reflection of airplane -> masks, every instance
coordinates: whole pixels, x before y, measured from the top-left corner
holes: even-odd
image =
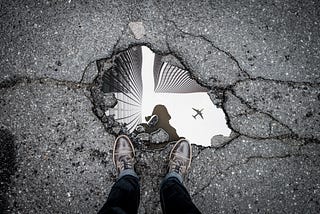
[[[195,112],[196,110],[196,114],[191,116],[195,117],[193,118],[196,119],[196,118],[199,114],[201,118],[204,119],[202,113],[203,109],[199,110],[194,108],[192,108]]]

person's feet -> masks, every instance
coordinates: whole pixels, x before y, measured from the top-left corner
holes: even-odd
[[[174,146],[171,151],[169,157],[169,173],[174,172],[178,173],[181,177],[185,176],[190,166],[192,157],[192,151],[190,143],[185,139],[180,139]]]
[[[134,170],[134,161],[135,153],[134,148],[132,143],[128,137],[124,135],[121,135],[116,138],[114,145],[113,152],[113,161],[119,174],[124,170],[129,169]]]

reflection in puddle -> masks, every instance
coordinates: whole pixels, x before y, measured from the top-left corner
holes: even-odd
[[[223,111],[215,107],[207,93],[207,89],[197,84],[195,80],[191,79],[187,71],[171,65],[161,60],[161,56],[154,54],[151,50],[144,46],[140,47],[134,47],[129,50],[118,55],[114,61],[115,67],[104,74],[104,80],[109,88],[105,91],[115,93],[118,103],[115,107],[106,113],[112,115],[120,122],[126,123],[128,129],[138,135],[141,139],[159,143],[166,141],[174,141],[182,137],[189,139],[191,143],[209,146],[213,136],[221,134],[229,137],[230,131],[226,124],[225,117]]]
[[[177,141],[179,138],[175,128],[170,125],[169,121],[171,117],[167,109],[164,105],[159,104],[154,107],[154,108],[151,115],[144,118],[148,122],[146,123],[139,124],[135,131],[139,138],[139,133],[148,133],[149,135],[146,140],[148,140],[154,143],[162,143],[166,142]],[[140,132],[139,128],[143,129]]]

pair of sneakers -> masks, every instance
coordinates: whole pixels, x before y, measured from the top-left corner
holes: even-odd
[[[133,145],[129,138],[125,135],[121,135],[116,138],[114,145],[113,152],[113,161],[116,167],[118,174],[120,174],[123,170],[130,169],[134,170],[135,157],[135,153]],[[170,153],[169,157],[169,161],[168,172],[175,172],[180,174],[183,178],[189,168],[191,163],[192,153],[191,146],[188,140],[184,139],[180,139],[173,147]]]

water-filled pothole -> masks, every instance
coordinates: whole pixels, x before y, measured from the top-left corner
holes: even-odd
[[[206,146],[210,146],[212,137],[216,135],[230,136],[230,129],[227,127],[224,113],[213,104],[208,94],[208,89],[198,84],[195,80],[191,78],[189,72],[180,66],[178,60],[172,57],[164,57],[153,53],[147,46],[136,46],[128,50],[120,53],[114,57],[112,69],[107,70],[104,74],[104,92],[114,93],[117,100],[117,105],[106,112],[106,115],[113,115],[118,122],[125,124],[129,131],[141,140],[156,143],[161,143],[169,141],[174,141],[182,137],[189,139],[191,143]]]

